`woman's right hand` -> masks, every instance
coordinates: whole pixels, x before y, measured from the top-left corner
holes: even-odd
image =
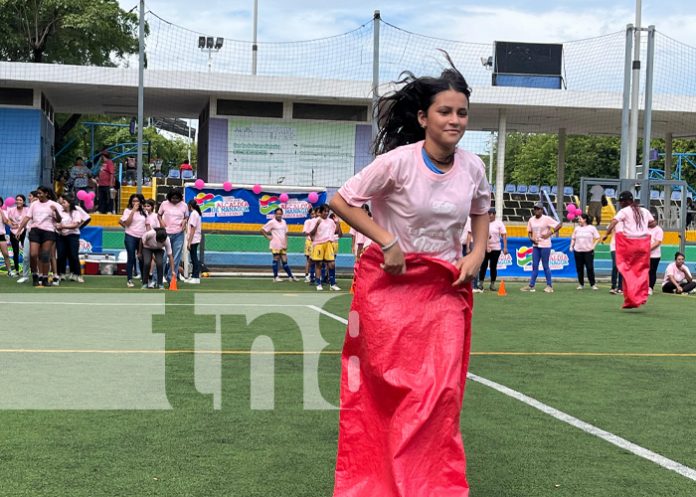
[[[388,274],[395,275],[399,275],[406,272],[405,257],[398,243],[384,252],[384,263],[380,265]]]

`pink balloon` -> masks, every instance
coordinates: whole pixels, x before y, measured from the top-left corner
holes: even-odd
[[[231,182],[227,181],[226,180],[223,184],[223,187],[224,191],[228,192],[231,191],[233,186]]]
[[[5,204],[4,205],[9,208],[13,207],[15,204],[15,198],[13,197],[9,197],[5,200]]]
[[[195,188],[196,188],[200,190],[204,188],[205,187],[205,183],[204,180],[200,179],[197,179],[194,183]]]
[[[87,192],[87,198],[88,198],[93,201],[94,200],[96,195],[94,191],[89,191],[91,192]]]
[[[569,204],[567,204],[566,209],[568,212],[572,212],[576,210],[577,208],[575,204],[571,203]]]
[[[252,189],[252,191],[253,193],[258,195],[259,194],[262,192],[262,188],[261,185],[257,184],[255,184]]]
[[[319,195],[315,192],[310,192],[308,196],[308,198],[309,202],[313,204],[319,201]]]
[[[94,203],[91,199],[87,199],[84,203],[84,206],[88,211],[93,209],[94,207]]]
[[[567,216],[568,221],[572,221],[576,218],[576,214],[573,212],[568,212]]]
[[[87,197],[88,195],[86,191],[84,190],[79,190],[76,195],[79,200],[84,201]]]
[[[279,197],[280,201],[283,203],[287,203],[289,199],[289,197],[287,193],[282,193]]]

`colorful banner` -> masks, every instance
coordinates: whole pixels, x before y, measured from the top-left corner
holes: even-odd
[[[508,277],[530,277],[533,268],[532,259],[533,246],[528,238],[508,238],[508,255],[501,254],[497,265],[498,273],[498,280]],[[574,257],[570,249],[570,238],[552,238],[552,250],[549,263],[552,275],[556,277],[577,278]],[[540,275],[543,279],[543,269],[540,262],[539,267]]]
[[[284,218],[288,224],[303,224],[306,219],[309,208],[326,203],[327,199],[327,192],[318,192],[318,201],[313,204],[308,199],[309,192],[297,193],[287,193],[289,200],[284,203],[280,201],[280,192],[260,192],[258,195],[247,189],[233,189],[228,192],[221,188],[205,188],[201,190],[190,187],[185,187],[185,202],[195,199],[201,209],[203,222],[210,223],[237,223],[264,224],[274,216],[273,212],[279,207],[284,210]]]
[[[94,253],[100,253],[103,249],[103,228],[99,227],[88,226],[80,230],[80,242],[79,253],[83,254]]]

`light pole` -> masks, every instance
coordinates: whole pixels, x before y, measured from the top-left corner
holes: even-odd
[[[215,38],[213,37],[199,36],[198,47],[202,52],[208,52],[208,72],[210,73],[212,69],[212,53],[215,52],[217,53],[222,47],[224,42],[224,38],[220,37]]]
[[[258,0],[254,0],[253,13],[253,34],[252,57],[252,75],[257,75],[257,56],[258,50],[257,39],[258,17]]]

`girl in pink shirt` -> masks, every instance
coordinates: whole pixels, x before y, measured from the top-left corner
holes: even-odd
[[[127,256],[126,268],[127,276],[127,287],[131,288],[134,287],[133,276],[137,277],[138,269],[138,264],[136,255],[140,240],[147,230],[146,223],[147,219],[147,215],[144,208],[145,200],[142,194],[135,193],[130,196],[127,206],[118,223],[125,228],[124,240]]]
[[[57,238],[55,224],[61,222],[60,205],[49,198],[54,195],[51,189],[41,185],[37,190],[37,200],[31,204],[18,228],[18,232],[22,231],[31,220],[32,226],[29,236],[33,286],[49,286],[48,275],[52,256]]]
[[[595,283],[594,262],[594,250],[597,244],[600,240],[600,236],[597,230],[590,222],[590,216],[585,213],[578,217],[578,224],[575,228],[572,235],[570,249],[574,254],[576,269],[579,285],[576,289],[580,290],[584,289],[584,271],[586,267],[589,282],[592,290],[599,290]]]
[[[167,281],[170,281],[172,277],[178,277],[185,239],[186,218],[188,217],[188,206],[183,200],[183,193],[181,189],[177,188],[169,191],[166,199],[160,206],[158,211],[160,224],[165,229],[171,244],[172,248],[174,264],[174,268],[168,267],[168,263],[165,267],[167,274]]]
[[[187,249],[190,255],[192,268],[192,273],[190,278],[184,281],[190,284],[200,284],[200,273],[199,250],[200,243],[202,239],[202,213],[195,199],[191,199],[188,203],[189,214],[188,219],[188,226]]]
[[[666,268],[662,285],[662,291],[665,293],[675,293],[679,294],[688,293],[696,293],[696,285],[688,268],[685,263],[685,256],[680,252],[675,252],[675,261]]]
[[[351,313],[356,318],[349,327],[342,355],[341,408],[334,497],[391,497],[411,495],[443,495],[461,497],[469,496],[465,459],[459,425],[468,360],[472,298],[470,282],[477,274],[484,257],[489,224],[486,214],[490,206],[490,192],[482,161],[476,155],[457,148],[467,126],[470,90],[463,76],[452,66],[438,77],[418,78],[407,72],[405,79],[394,86],[399,89],[380,98],[380,126],[374,146],[377,158],[340,188],[331,201],[331,208],[352,227],[375,242],[361,255]],[[462,258],[460,239],[468,215],[472,217],[473,250]],[[373,219],[360,207],[370,201]]]
[[[305,274],[304,279],[306,283],[311,283],[314,279],[314,265],[311,260],[312,243],[312,239],[309,234],[313,228],[314,220],[316,216],[316,209],[312,207],[308,211],[308,219],[305,220],[303,226],[303,233],[306,237],[305,241],[304,252],[306,258],[305,267]]]
[[[478,289],[483,292],[483,283],[487,269],[489,269],[491,282],[488,288],[492,291],[496,290],[495,284],[497,277],[497,265],[501,252],[508,255],[507,242],[507,234],[505,226],[502,221],[496,219],[496,210],[492,208],[488,211],[489,223],[489,231],[485,257],[480,269],[478,279]]]
[[[278,275],[279,264],[281,264],[290,281],[297,281],[292,272],[288,264],[287,255],[287,243],[288,229],[286,221],[283,218],[284,209],[278,208],[274,211],[274,218],[269,220],[261,229],[261,234],[270,241],[269,245],[273,258],[272,266],[273,274],[273,281],[278,282],[283,281]]]
[[[156,210],[156,202],[152,199],[147,199],[144,206],[146,214],[146,225],[147,231],[160,227],[159,219]]]
[[[61,206],[61,221],[57,226],[58,231],[57,252],[57,272],[59,280],[65,278],[66,268],[69,265],[72,281],[76,281],[80,283],[84,283],[81,273],[79,256],[80,236],[80,227],[83,222],[83,215],[77,208],[75,196],[70,195],[63,195],[58,199]]]
[[[0,252],[2,253],[7,271],[8,272],[8,276],[13,277],[15,276],[14,272],[13,272],[7,244],[6,234],[6,230],[5,225],[11,226],[10,219],[6,216],[5,212],[2,208],[4,205],[4,199],[0,196],[0,227],[2,228],[2,232],[0,234]]]
[[[18,194],[15,198],[15,205],[8,209],[7,216],[10,227],[10,241],[13,251],[13,259],[15,272],[19,274],[19,264],[20,246],[24,243],[23,234],[20,234],[17,229],[24,215],[26,201],[26,197],[22,194]],[[24,262],[28,265],[28,260]]]
[[[529,285],[521,288],[522,291],[535,292],[535,285],[538,275],[538,268],[540,261],[544,271],[547,286],[545,287],[544,292],[553,294],[552,277],[549,263],[552,246],[551,238],[561,227],[561,223],[543,213],[544,209],[543,204],[539,203],[533,206],[534,216],[529,219],[528,224],[528,236],[533,245],[532,262],[532,272]]]
[[[649,295],[653,294],[654,287],[657,277],[657,272],[661,258],[661,247],[664,236],[664,232],[657,222],[657,210],[651,207],[651,213],[653,216],[654,220],[648,224],[648,232],[650,235],[651,240],[650,251],[650,264],[649,283],[650,287],[649,291]]]

